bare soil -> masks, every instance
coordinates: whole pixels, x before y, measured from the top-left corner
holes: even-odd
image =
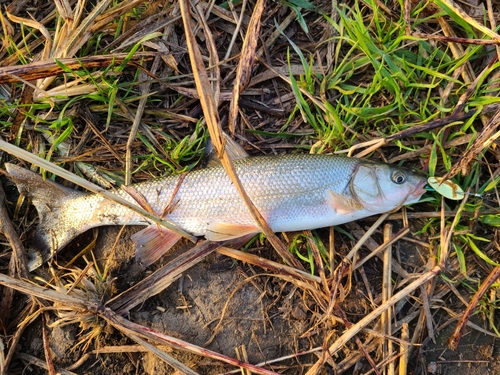
[[[158,330],[166,334],[235,358],[237,348],[244,348],[249,362],[258,363],[307,350],[322,343],[317,339],[323,336],[312,333],[302,337],[310,327],[312,301],[304,301],[299,290],[285,283],[262,270],[235,263],[234,261],[218,254],[212,254],[205,260],[190,269],[171,287],[131,311],[129,318],[135,322]],[[175,371],[167,364],[151,354],[143,351],[134,353],[90,355],[74,372],[85,374],[171,374]],[[117,292],[125,290],[148,275],[151,271],[142,269],[135,262],[133,244],[128,237],[140,228],[131,227],[125,229],[116,252],[115,267],[112,272]],[[78,328],[74,326],[52,328],[50,336],[50,344],[57,364],[64,367],[73,364],[81,355],[80,350],[70,351],[78,339]],[[231,368],[185,352],[162,348],[200,374],[223,373]],[[95,253],[97,259],[106,259],[119,233],[119,227],[100,228]],[[26,332],[20,351],[38,357],[43,357],[40,323],[35,325]],[[134,344],[112,330],[105,330],[96,344],[102,348],[129,345],[125,350],[132,351]],[[302,373],[304,365],[310,363],[313,357],[307,357],[285,361],[276,365],[275,372],[285,365],[291,373]],[[185,242],[178,245],[158,263],[159,267],[192,245]],[[32,366],[30,374],[46,373]],[[266,252],[273,251],[267,248],[260,251]],[[70,254],[60,255],[61,260]],[[222,324],[215,330],[222,318]]]
[[[215,253],[184,273],[182,278],[165,290],[131,311],[128,318],[135,322],[202,347],[233,357],[241,356],[251,363],[259,363],[321,347],[325,341],[332,343],[346,328],[340,324],[335,326],[318,324],[318,306],[296,287],[261,269],[237,262]],[[50,347],[57,368],[66,368],[78,374],[176,374],[173,368],[102,322],[102,334],[90,346],[86,354],[74,344],[82,337],[76,324],[61,327],[56,325],[49,330]],[[455,353],[447,349],[447,341],[454,326],[453,321],[437,333],[436,342],[422,336],[423,345],[413,352],[408,374],[497,374],[500,368],[500,351],[495,338],[469,330]],[[135,263],[133,245],[128,237],[140,228],[128,227],[123,232],[116,251],[112,274],[115,279],[113,294],[125,290],[152,272],[141,268]],[[354,277],[352,291],[340,305],[351,322],[355,322],[371,311],[367,288],[360,277]],[[170,347],[161,348],[200,374],[224,373],[235,368]],[[42,323],[39,319],[25,331],[19,346],[19,352],[43,359]],[[269,369],[289,374],[302,374],[318,358],[313,354],[307,354],[280,361]],[[95,251],[96,261],[107,259],[120,231],[118,227],[100,228]],[[409,271],[425,262],[423,250],[417,246],[401,243],[394,252]],[[375,259],[366,265],[365,272],[370,282],[372,294],[378,295],[380,287],[380,261]],[[20,359],[14,361],[10,373],[44,374],[45,371]],[[358,353],[358,346],[353,341],[334,357],[333,365],[342,364],[343,360]],[[186,250],[191,244],[185,242],[176,246],[173,251],[159,261],[158,267]],[[365,373],[371,369],[366,360],[361,358],[356,365],[345,373],[352,374]],[[271,259],[275,257],[272,249],[267,245],[249,250]],[[71,248],[59,254],[59,263],[73,254]],[[439,326],[448,318],[437,313],[434,326]],[[92,234],[88,233],[75,242],[74,247],[78,249],[78,242],[85,243]],[[17,311],[21,309],[27,298],[18,295]],[[333,366],[327,365],[321,373],[334,374]],[[480,317],[473,320],[480,325],[486,325]],[[46,272],[48,268],[44,267],[37,272]],[[331,337],[324,338],[327,331]]]

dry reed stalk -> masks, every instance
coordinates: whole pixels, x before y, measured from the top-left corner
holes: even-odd
[[[384,221],[385,221],[389,214],[388,213],[380,215],[381,216],[377,218],[376,222],[372,225],[368,231],[366,231],[364,235],[360,238],[356,244],[350,251],[346,256],[345,259],[354,263],[355,258],[356,260],[355,254],[356,256],[357,252],[363,245],[372,235],[376,230],[382,223]]]
[[[243,43],[234,81],[233,92],[232,98],[230,103],[228,124],[230,133],[234,134],[236,127],[236,123],[238,116],[238,102],[241,92],[249,85],[251,76],[252,69],[256,55],[257,42],[259,37],[260,25],[260,20],[265,7],[265,0],[257,0],[254,6],[250,22],[247,29]]]
[[[47,331],[47,322],[49,318],[47,313],[43,313],[42,316],[42,332],[43,346],[48,372],[49,375],[55,375],[57,374],[53,360],[51,351],[50,346],[49,339]]]
[[[306,281],[317,283],[321,283],[322,279],[305,271],[294,268],[252,254],[223,246],[216,250],[219,253],[237,260],[277,272],[284,275],[288,275]]]
[[[481,285],[478,291],[474,295],[463,314],[449,339],[448,346],[451,350],[457,350],[460,340],[462,336],[465,331],[465,328],[470,318],[474,312],[480,300],[489,289],[493,283],[497,282],[500,277],[500,267],[495,267]]]
[[[370,259],[375,256],[377,256],[380,252],[384,251],[384,255],[386,250],[390,248],[393,244],[405,236],[409,231],[409,227],[403,228],[390,238],[384,238],[384,243],[382,244],[374,250],[371,251],[369,255],[354,264],[353,268],[356,269],[360,267]]]
[[[392,297],[392,244],[389,244],[385,249],[383,255],[383,264],[382,289],[382,302],[383,304]],[[392,328],[391,324],[392,318],[391,309],[387,309],[381,316],[381,320],[382,332],[389,338],[392,336]],[[393,355],[393,344],[392,339],[386,339],[383,348],[385,352],[384,359],[387,359]],[[392,224],[386,223],[383,230],[384,243],[390,242],[393,232]],[[394,361],[389,361],[387,369],[387,375],[394,375]]]
[[[301,264],[294,258],[290,254],[285,246],[273,232],[263,217],[259,212],[246,193],[237,175],[232,162],[225,149],[225,143],[221,126],[219,120],[217,105],[205,68],[201,54],[192,30],[189,8],[190,4],[189,1],[181,0],[179,4],[183,21],[187,44],[194,77],[205,119],[213,145],[222,164],[228,175],[231,179],[239,193],[259,227],[279,254],[288,264],[300,269],[302,268]]]
[[[405,322],[405,323],[402,324],[401,335],[401,339],[404,343],[400,345],[400,354],[401,354],[399,362],[399,375],[405,375],[407,374],[407,370],[409,358],[409,346],[408,342],[409,338],[409,324]]]
[[[0,67],[0,84],[21,82],[26,81],[31,81],[57,75],[65,72],[61,66],[64,65],[67,69],[74,70],[83,68],[87,69],[100,68],[108,66],[112,63],[118,64],[122,63],[130,58],[129,63],[136,63],[141,60],[153,58],[158,53],[148,52],[137,52],[131,59],[129,54],[121,53],[110,55],[91,56],[79,58],[70,58],[50,59],[34,62],[24,65],[19,65]]]

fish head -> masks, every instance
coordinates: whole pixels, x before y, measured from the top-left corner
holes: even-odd
[[[425,192],[426,178],[405,168],[386,164],[363,162],[358,165],[350,181],[350,191],[353,198],[361,204],[366,209],[373,212],[388,212],[401,206],[417,202]]]

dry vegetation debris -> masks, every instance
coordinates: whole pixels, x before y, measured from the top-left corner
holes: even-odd
[[[207,137],[268,239],[256,238],[241,251],[216,242],[185,243],[147,272],[133,263],[128,229],[115,228],[92,233],[34,273],[28,273],[24,246],[37,220],[26,205],[17,204],[13,186],[3,178],[7,198],[0,188],[0,231],[2,235],[0,267],[0,373],[106,373],[257,373],[261,374],[436,373],[461,362],[444,350],[431,364],[425,352],[430,342],[450,338],[449,347],[456,349],[466,329],[494,338],[498,336],[499,217],[497,184],[500,178],[498,146],[500,38],[497,32],[498,5],[490,1],[468,3],[364,0],[341,3],[302,0],[266,2],[262,0],[226,2],[154,1],[18,0],[1,2],[0,89],[0,128],[2,161],[37,166],[93,191],[200,168]],[[286,152],[328,153],[343,150],[352,155],[409,165],[431,176],[446,176],[474,194],[455,205],[431,192],[413,209],[335,228],[294,234],[274,234],[246,196],[226,151],[223,129],[250,154],[276,154]],[[465,362],[494,374],[500,365],[498,347],[491,345],[480,351],[465,351]],[[236,268],[225,268],[222,255],[234,260]]]

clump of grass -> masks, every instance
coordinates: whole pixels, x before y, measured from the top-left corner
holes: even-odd
[[[114,278],[102,274],[91,261],[84,270],[78,268],[73,266],[66,270],[62,270],[63,274],[58,276],[56,272],[53,273],[53,281],[45,281],[43,285],[56,291],[61,294],[66,294],[79,299],[88,301],[94,305],[100,305],[111,298],[113,294],[113,286]],[[80,337],[74,345],[72,350],[76,350],[80,345],[82,353],[85,353],[91,345],[99,346],[99,338],[103,331],[105,323],[96,312],[85,310],[79,311],[67,306],[63,303],[55,302],[53,306],[57,319],[51,324],[47,326],[51,328],[58,326],[62,327],[68,325],[77,324],[80,328]]]

